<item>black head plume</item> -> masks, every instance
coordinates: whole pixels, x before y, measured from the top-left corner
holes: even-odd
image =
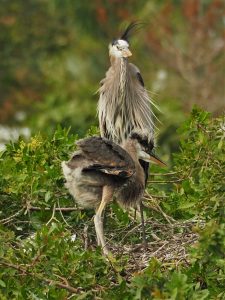
[[[138,22],[131,22],[127,27],[124,32],[121,36],[120,39],[128,41],[129,38],[133,31],[134,33],[134,29],[136,31],[141,27],[139,26],[143,25],[142,23]]]

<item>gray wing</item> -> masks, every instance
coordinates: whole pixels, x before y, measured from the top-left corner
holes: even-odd
[[[135,171],[135,167],[133,159],[130,157],[129,153],[122,148],[118,145],[104,138],[98,137],[91,137],[80,140],[76,142],[83,154],[90,163],[90,165],[84,169],[93,169],[101,171],[101,172],[122,177],[129,177],[133,175]]]
[[[132,75],[134,76],[132,77],[135,77],[141,85],[142,86],[144,87],[144,81],[142,76],[141,75],[140,71],[138,67],[131,63],[129,63],[129,67]]]

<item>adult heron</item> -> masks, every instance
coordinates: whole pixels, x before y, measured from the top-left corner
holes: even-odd
[[[108,202],[115,198],[121,205],[126,207],[131,206],[136,207],[139,203],[144,192],[145,186],[145,174],[143,169],[139,162],[139,159],[150,162],[152,158],[150,154],[146,153],[146,148],[139,143],[140,136],[133,134],[119,146],[113,142],[101,137],[93,137],[87,138],[77,141],[78,148],[80,149],[76,151],[68,162],[62,162],[62,167],[66,182],[66,186],[79,205],[84,208],[94,208],[96,212],[94,220],[98,244],[102,247],[104,254],[108,254],[108,250],[106,244],[103,231],[102,213]]]
[[[119,39],[114,40],[109,46],[109,53],[111,64],[111,66],[108,70],[104,79],[100,83],[100,88],[99,90],[100,96],[98,104],[98,109],[99,123],[101,136],[105,137],[119,144],[127,139],[127,138],[131,132],[135,132],[140,133],[147,142],[153,146],[154,138],[154,131],[153,114],[151,108],[151,101],[146,89],[145,89],[143,79],[139,70],[134,64],[128,62],[128,57],[132,56],[129,46],[128,38],[132,30],[139,24],[131,23]]]

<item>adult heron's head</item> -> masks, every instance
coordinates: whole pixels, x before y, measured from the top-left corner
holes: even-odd
[[[110,42],[109,48],[109,52],[110,56],[118,58],[126,58],[131,56],[132,54],[130,50],[129,49],[129,44],[128,40],[131,34],[138,25],[139,27],[140,23],[133,22],[131,23],[130,23],[121,36],[118,39],[114,39],[111,44]]]
[[[109,55],[118,58],[126,58],[131,56],[132,54],[130,50],[129,49],[129,44],[126,40],[118,39],[119,40],[114,40],[109,46]]]

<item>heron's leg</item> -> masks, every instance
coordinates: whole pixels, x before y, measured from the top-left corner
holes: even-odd
[[[103,225],[102,214],[107,204],[111,199],[113,195],[113,193],[110,187],[109,186],[105,186],[104,188],[103,186],[102,199],[100,205],[98,208],[94,217],[94,221],[97,238],[98,244],[100,244],[102,247],[103,252],[107,255],[108,253],[108,249],[107,249],[105,240],[104,235]]]
[[[148,248],[147,247],[146,235],[145,226],[144,218],[143,205],[141,200],[139,207],[140,209],[141,220],[142,228],[142,236],[144,249]]]
[[[97,243],[98,246],[101,246],[101,242],[99,237],[97,233],[97,232],[96,230]]]

